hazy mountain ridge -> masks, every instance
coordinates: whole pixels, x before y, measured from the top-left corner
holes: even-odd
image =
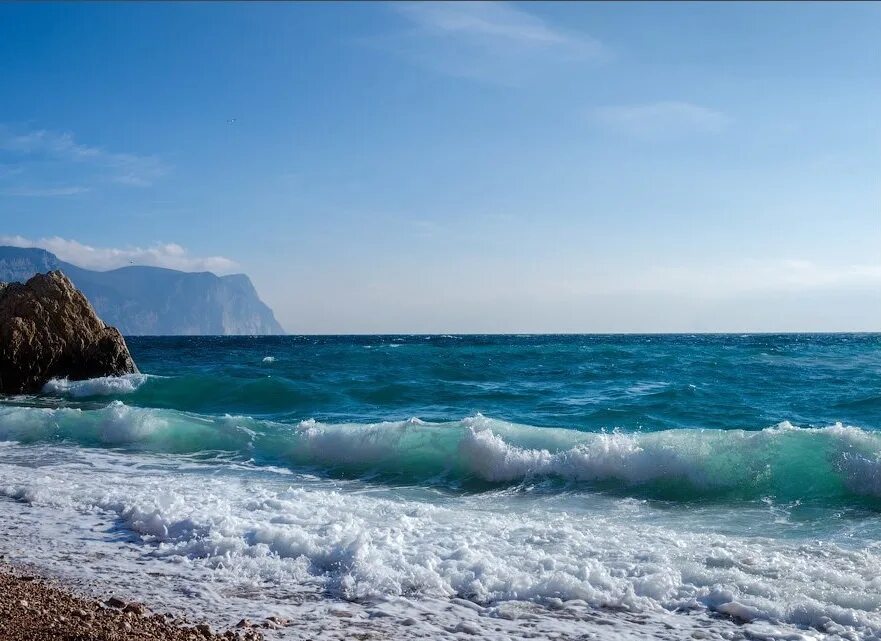
[[[36,274],[59,268],[82,291],[105,322],[116,327],[125,335],[221,335],[244,334],[284,334],[271,309],[261,301],[249,278],[243,274],[218,276],[210,272],[186,272],[156,267],[132,266],[106,271],[92,271],[60,260],[53,254],[43,249],[8,247],[0,247],[0,282],[24,281]]]

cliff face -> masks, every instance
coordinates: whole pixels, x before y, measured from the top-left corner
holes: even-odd
[[[105,325],[97,316],[85,297],[61,271],[35,275],[25,283],[0,283],[0,393],[14,394],[37,391],[51,378],[62,377],[74,380],[138,372],[118,329]]]
[[[60,261],[55,255],[42,249],[21,248],[5,246],[0,246],[0,282],[25,282],[37,273],[45,273],[59,269]]]
[[[248,277],[242,274],[221,277],[209,272],[192,273],[154,267],[132,266],[104,272],[88,270],[60,261],[52,254],[43,250],[0,247],[0,280],[21,281],[40,271],[60,268],[85,295],[103,319],[126,335],[221,335],[244,334],[284,334],[283,330],[275,318],[271,309],[262,302]]]

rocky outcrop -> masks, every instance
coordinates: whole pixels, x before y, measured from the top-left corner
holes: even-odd
[[[136,373],[137,369],[120,332],[101,321],[85,297],[61,271],[34,275],[25,284],[17,283],[0,284],[0,393],[12,394],[39,391],[51,377],[79,380],[104,376]]]

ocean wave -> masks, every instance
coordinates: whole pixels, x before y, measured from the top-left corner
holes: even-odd
[[[354,602],[401,597],[464,600],[476,608],[504,608],[513,601],[538,603],[566,615],[579,605],[634,613],[713,612],[742,621],[806,627],[847,638],[879,638],[881,595],[876,569],[880,561],[878,546],[847,547],[828,541],[733,535],[678,527],[667,510],[644,502],[598,501],[586,512],[545,500],[526,501],[516,495],[468,496],[437,495],[433,500],[415,500],[393,492],[364,491],[362,485],[269,477],[248,469],[236,474],[186,468],[181,459],[163,460],[81,449],[64,463],[43,465],[37,475],[29,465],[10,463],[10,455],[0,461],[0,495],[28,504],[32,509],[53,509],[61,516],[105,514],[143,543],[145,553],[137,556],[138,572],[118,572],[117,576],[142,576],[144,562],[166,559],[174,566],[209,570],[213,585],[236,586],[295,585]],[[725,520],[725,506],[710,512],[688,512],[692,525]],[[52,555],[58,542],[41,538],[34,543]],[[38,449],[38,455],[57,457],[57,448]],[[13,455],[29,461],[34,453],[18,451]],[[777,435],[796,433],[786,428],[769,430]],[[302,427],[307,431],[320,428],[314,423]],[[412,421],[413,429],[427,427]]]
[[[142,374],[130,374],[121,376],[111,376],[75,381],[71,381],[65,378],[61,379],[52,379],[44,385],[42,392],[47,395],[66,396],[77,398],[126,394],[134,392],[146,382],[148,375]]]
[[[376,475],[391,482],[436,482],[480,489],[480,485],[513,485],[544,480],[592,484],[606,489],[644,492],[678,500],[718,495],[749,499],[770,495],[789,499],[864,496],[881,498],[881,434],[840,424],[819,428],[800,428],[786,422],[757,431],[701,429],[627,433],[618,432],[594,433],[519,425],[478,415],[447,423],[428,423],[417,418],[369,424],[330,424],[308,419],[295,425],[237,416],[214,417],[163,409],[134,407],[117,400],[100,409],[0,407],[0,439],[24,442],[67,441],[90,447],[129,447],[141,450],[176,453],[225,451],[257,462],[345,477]]]
[[[617,481],[628,486],[640,486],[661,483],[674,490],[676,484],[686,483],[686,494],[731,493],[750,499],[765,492],[790,498],[839,495],[844,488],[856,495],[881,497],[881,434],[839,424],[820,428],[800,428],[786,422],[757,431],[727,430],[672,430],[650,433],[611,433],[589,434],[554,431],[557,442],[523,447],[511,443],[518,440],[516,430],[505,439],[505,430],[492,430],[492,422],[478,418],[460,443],[460,451],[470,470],[479,477],[491,482],[517,482],[549,477],[581,482]],[[570,446],[566,441],[581,441]]]

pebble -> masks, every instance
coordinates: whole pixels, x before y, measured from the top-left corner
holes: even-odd
[[[263,641],[264,637],[259,631],[249,630],[214,633],[208,624],[193,625],[180,618],[151,613],[141,603],[128,603],[115,595],[103,600],[89,599],[67,591],[59,585],[36,576],[21,577],[16,570],[0,562],[0,641],[48,641],[58,639],[76,639],[96,641]],[[287,625],[287,621],[279,617],[272,617],[275,626]]]
[[[122,612],[134,614],[140,616],[145,615],[146,609],[142,604],[138,603],[130,603],[125,605]]]

